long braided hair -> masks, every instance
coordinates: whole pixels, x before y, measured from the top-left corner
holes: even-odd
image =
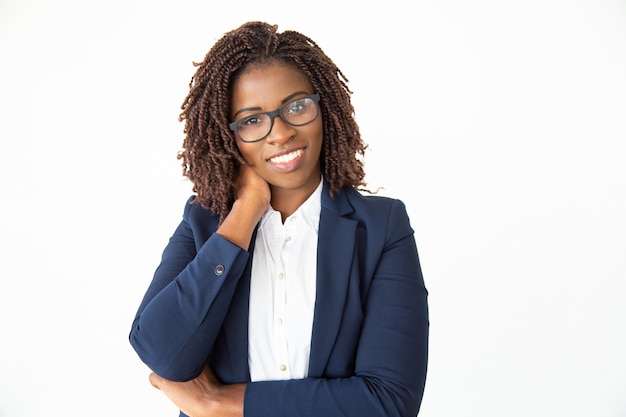
[[[314,41],[302,34],[294,31],[277,32],[277,26],[261,22],[248,22],[226,34],[214,44],[201,63],[194,63],[197,69],[189,84],[189,93],[182,105],[179,120],[185,122],[183,147],[177,158],[182,160],[183,174],[193,183],[193,191],[197,194],[193,201],[223,218],[227,215],[234,199],[234,187],[239,165],[245,162],[236,144],[234,135],[228,126],[230,115],[230,100],[233,81],[250,65],[277,61],[297,67],[310,81],[315,91],[321,95],[320,106],[323,123],[323,143],[320,157],[322,173],[330,185],[331,196],[343,187],[365,190],[363,158],[367,145],[362,141],[350,99],[351,92],[347,86],[348,80],[332,61]]]

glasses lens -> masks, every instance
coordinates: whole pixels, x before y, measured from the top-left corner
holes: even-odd
[[[286,105],[281,108],[281,112],[284,119],[285,120],[292,125],[299,126],[312,122],[317,116],[317,106],[313,99],[309,97],[305,97],[286,104]]]
[[[237,130],[239,135],[242,140],[248,142],[255,141],[267,135],[271,128],[271,121],[269,115],[265,114],[255,114],[240,120],[237,125]]]

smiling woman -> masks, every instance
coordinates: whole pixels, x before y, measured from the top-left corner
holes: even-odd
[[[149,380],[179,407],[183,416],[387,416],[414,417],[419,411],[425,384],[428,349],[428,316],[427,297],[412,229],[403,203],[396,199],[365,195],[362,157],[367,146],[361,140],[344,75],[311,39],[295,31],[277,32],[276,26],[252,21],[224,35],[199,64],[181,113],[186,135],[181,154],[185,175],[193,182],[196,193],[185,203],[183,220],[173,234],[133,322],[129,340],[142,360],[153,370]]]
[[[248,166],[269,184],[271,192],[271,206],[282,213],[283,220],[292,214],[310,196],[321,182],[320,156],[323,140],[323,117],[318,117],[317,105],[313,99],[307,96],[312,94],[313,87],[300,71],[292,66],[278,62],[255,66],[239,75],[234,81],[231,106],[234,117],[243,117],[235,122],[237,129],[237,145]],[[244,135],[252,134],[252,141],[241,141],[242,124]],[[279,106],[279,109],[260,115],[254,112],[266,109],[273,109]],[[265,118],[266,124],[260,121]],[[282,116],[286,112],[289,116]]]

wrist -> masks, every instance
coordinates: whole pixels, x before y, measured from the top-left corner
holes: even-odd
[[[220,385],[216,391],[212,403],[215,413],[211,415],[218,415],[224,417],[244,417],[243,409],[246,384],[229,384],[227,385]]]
[[[239,199],[235,201],[231,210],[218,229],[216,233],[245,250],[249,248],[252,235],[266,208],[262,208],[259,204],[252,201],[249,202],[244,199]]]

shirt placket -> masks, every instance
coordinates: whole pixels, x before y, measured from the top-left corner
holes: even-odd
[[[282,253],[286,239],[286,235],[284,227],[280,227],[279,237],[275,242],[276,256],[272,256],[276,262],[272,279],[274,283],[273,288],[273,328],[275,352],[274,351],[275,362],[279,372],[286,378],[290,376],[289,357],[286,327],[286,313],[287,291],[286,281],[288,277],[282,259]]]

